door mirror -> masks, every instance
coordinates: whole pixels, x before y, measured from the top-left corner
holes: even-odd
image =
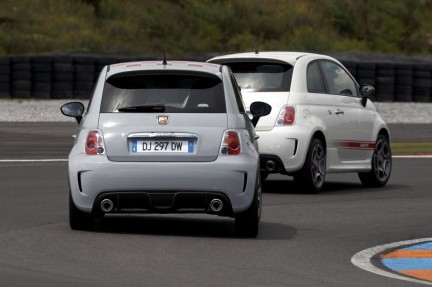
[[[366,84],[364,84],[360,86],[359,91],[362,97],[362,104],[365,108],[367,101],[367,99],[371,97],[375,94],[375,89],[373,86]]]
[[[360,93],[363,97],[369,98],[374,95],[375,91],[374,87],[370,85],[366,84],[362,84],[359,89]]]
[[[81,122],[82,116],[84,112],[84,106],[82,103],[78,102],[70,102],[65,104],[61,107],[61,111],[63,115],[70,117],[74,117],[77,121],[79,123]]]
[[[272,108],[269,104],[262,102],[260,102],[256,101],[258,102],[253,102],[250,106],[250,111],[253,117],[252,119],[252,123],[254,126],[255,127],[260,117],[268,115],[271,112]]]

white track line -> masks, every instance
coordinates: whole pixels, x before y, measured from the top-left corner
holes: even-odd
[[[356,266],[364,270],[380,275],[396,279],[408,281],[416,283],[420,283],[426,285],[432,285],[432,282],[424,281],[402,276],[391,272],[386,271],[375,266],[371,263],[371,259],[376,255],[388,249],[394,248],[400,246],[404,246],[424,242],[432,241],[432,238],[424,238],[422,239],[410,240],[381,245],[364,250],[356,254],[351,258],[351,262]]]
[[[69,160],[67,159],[0,159],[0,163],[17,163],[36,162],[66,162]],[[392,156],[392,158],[418,158],[432,158],[432,155],[395,155],[397,156]]]
[[[392,156],[392,158],[432,158],[432,155],[428,154],[429,155],[400,155]]]
[[[67,159],[2,159],[4,160],[0,160],[0,163],[18,163],[35,162],[66,162],[69,160]]]

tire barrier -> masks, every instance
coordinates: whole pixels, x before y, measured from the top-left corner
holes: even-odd
[[[0,98],[6,98],[10,97],[10,59],[8,58],[0,58]]]
[[[28,98],[41,99],[90,99],[95,82],[104,66],[122,62],[152,60],[160,60],[162,57],[129,56],[107,55],[69,54],[65,55],[45,55],[0,57],[0,98],[13,98],[24,99]],[[339,59],[354,77],[359,84],[370,84],[376,88],[375,101],[386,102],[432,102],[432,61],[428,60],[421,61],[417,60],[380,59],[376,60],[369,57],[361,59],[345,55],[340,57],[333,55],[336,59]],[[174,57],[177,60],[205,61],[213,56],[198,56],[196,57]]]

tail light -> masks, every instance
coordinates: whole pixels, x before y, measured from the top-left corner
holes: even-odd
[[[241,151],[241,147],[239,135],[237,131],[229,130],[224,132],[223,138],[220,151],[221,154],[228,155],[239,154]]]
[[[88,134],[85,144],[85,153],[89,155],[104,154],[105,154],[105,150],[102,136],[100,131],[96,130],[90,130]]]
[[[276,122],[276,126],[279,126],[292,125],[295,123],[296,113],[295,107],[293,106],[284,106],[281,110],[278,117]]]

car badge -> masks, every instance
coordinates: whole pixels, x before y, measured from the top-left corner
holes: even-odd
[[[167,125],[169,122],[169,116],[157,116],[157,120],[159,125]]]

